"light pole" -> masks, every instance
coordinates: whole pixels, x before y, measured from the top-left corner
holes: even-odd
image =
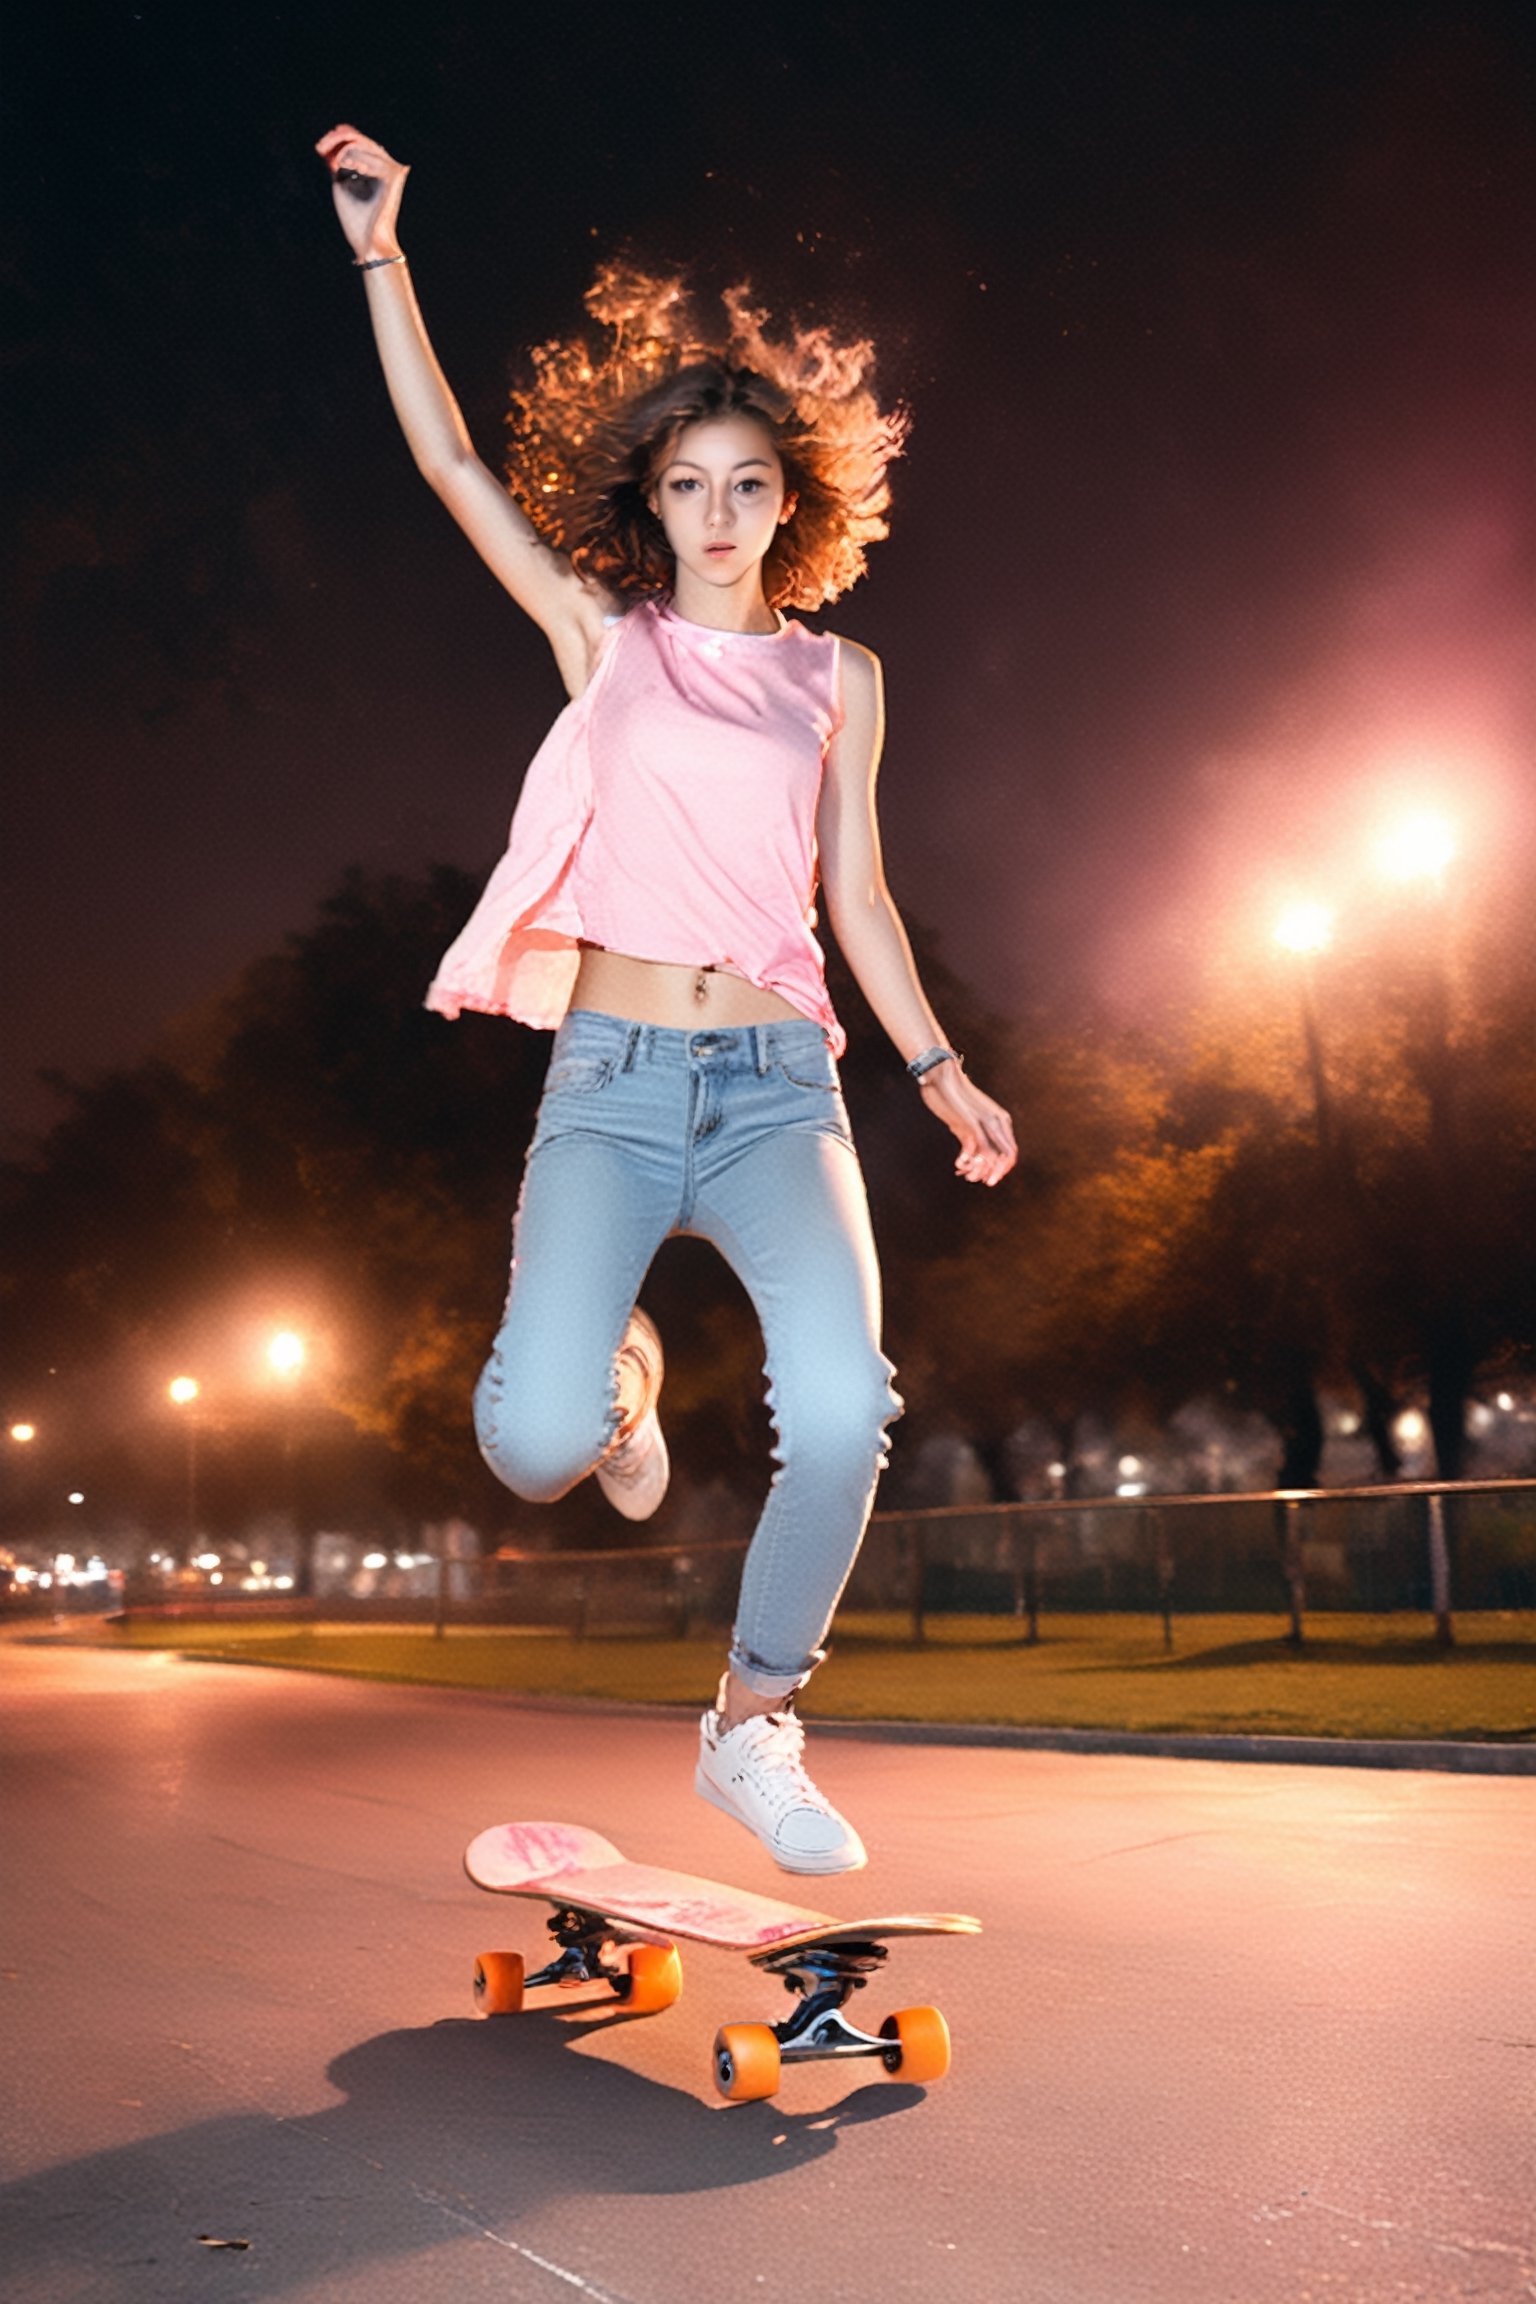
[[[198,1420],[197,1405],[201,1388],[197,1379],[188,1374],[173,1378],[167,1388],[169,1400],[184,1413],[186,1444],[186,1509],[188,1558],[196,1551],[198,1540]]]
[[[295,1549],[295,1591],[304,1598],[312,1595],[314,1578],[311,1544],[305,1529],[301,1526],[296,1493],[293,1400],[294,1388],[309,1356],[305,1338],[295,1330],[284,1328],[273,1333],[266,1346],[266,1360],[279,1385],[283,1397],[282,1436],[284,1471],[285,1503],[293,1525]]]
[[[1469,1228],[1455,1060],[1452,1044],[1447,875],[1459,852],[1458,832],[1448,818],[1432,810],[1418,810],[1398,820],[1377,844],[1383,871],[1417,898],[1423,917],[1414,941],[1421,1033],[1416,1068],[1428,1110],[1431,1159],[1430,1180],[1434,1250],[1426,1305],[1429,1414],[1439,1478],[1457,1480],[1463,1472],[1467,1396],[1477,1357],[1467,1315]],[[1436,1493],[1425,1499],[1432,1605],[1439,1645],[1454,1645],[1446,1498]]]
[[[1328,907],[1315,901],[1297,901],[1286,907],[1274,926],[1274,941],[1299,960],[1298,983],[1303,1040],[1312,1088],[1319,1146],[1325,1160],[1332,1158],[1336,1137],[1333,1107],[1326,1071],[1316,1000],[1316,959],[1333,941],[1334,915]]]

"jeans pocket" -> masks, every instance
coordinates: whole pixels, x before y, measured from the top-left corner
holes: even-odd
[[[823,1045],[819,1052],[814,1047],[778,1054],[775,1067],[784,1079],[797,1088],[826,1095],[836,1093],[840,1086],[836,1063],[830,1050]]]
[[[610,1057],[573,1054],[555,1054],[544,1082],[544,1097],[560,1095],[595,1095],[609,1084],[615,1073],[615,1061]]]

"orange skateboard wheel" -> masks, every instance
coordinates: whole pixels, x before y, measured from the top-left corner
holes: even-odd
[[[489,1952],[478,1956],[474,1980],[475,2005],[480,2013],[489,2016],[514,2014],[522,2008],[524,1993],[524,1961],[520,1954],[508,1952]]]
[[[720,2093],[729,2101],[753,2101],[771,2097],[779,2085],[781,2066],[779,2042],[771,2027],[762,2024],[727,2025],[717,2033],[714,2052],[715,2080]]]
[[[619,1998],[632,2014],[645,2014],[660,2011],[672,2005],[680,1997],[683,1981],[680,1957],[674,1945],[638,1944],[630,1950],[627,1979],[620,1987]]]
[[[919,2007],[900,2011],[883,2021],[880,2037],[890,2043],[883,2057],[886,2069],[918,2084],[942,2079],[951,2067],[951,2041],[946,2019],[936,2007]]]

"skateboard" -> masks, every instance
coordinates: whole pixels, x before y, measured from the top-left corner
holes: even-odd
[[[842,2014],[848,2001],[884,1968],[888,1938],[916,1935],[975,1935],[981,1923],[963,1914],[910,1913],[851,1921],[684,1873],[627,1861],[615,1844],[588,1828],[553,1822],[512,1822],[478,1834],[465,1852],[465,1870],[480,1888],[547,1902],[553,1956],[531,1975],[517,1952],[486,1952],[476,1964],[475,2003],[483,2015],[510,2015],[522,2007],[525,1993],[546,1987],[602,1986],[633,2014],[651,2013],[672,2005],[683,1988],[676,1938],[745,1953],[754,1967],[778,1976],[798,2004],[781,2023],[726,2024],[716,2036],[714,2082],[727,2101],[749,2101],[773,2096],[785,2065],[827,2058],[872,2058],[911,2081],[933,2082],[950,2068],[950,2035],[943,2015],[931,2006],[900,2010],[883,2021],[877,2034],[860,2030]]]

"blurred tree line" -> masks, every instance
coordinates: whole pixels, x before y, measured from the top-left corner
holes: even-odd
[[[1325,1389],[1354,1397],[1384,1478],[1400,1469],[1393,1419],[1409,1400],[1426,1404],[1442,1476],[1467,1472],[1466,1405],[1474,1386],[1530,1357],[1536,1274],[1536,975],[1517,937],[1466,960],[1470,999],[1435,938],[1408,933],[1402,949],[1343,955],[1327,987],[1260,974],[1228,988],[1173,1044],[1084,1032],[1063,1041],[989,1016],[919,934],[923,971],[954,1040],[1017,1114],[1020,1173],[993,1194],[957,1184],[948,1137],[931,1122],[834,955],[833,994],[852,1034],[844,1072],[885,1262],[889,1345],[908,1401],[884,1501],[921,1500],[921,1441],[946,1432],[965,1439],[996,1495],[1043,1493],[1047,1459],[1071,1468],[1085,1418],[1145,1431],[1202,1395],[1269,1421],[1277,1485],[1317,1482]],[[625,1532],[585,1487],[556,1508],[525,1507],[493,1483],[473,1448],[468,1402],[505,1288],[510,1220],[548,1043],[499,1019],[466,1016],[451,1026],[420,1008],[422,986],[477,893],[466,874],[443,867],[418,880],[345,878],[312,928],[260,963],[150,1063],[61,1091],[65,1111],[34,1157],[5,1168],[0,1213],[4,1404],[48,1439],[70,1432],[72,1476],[117,1499],[125,1516],[177,1524],[181,1458],[165,1382],[183,1368],[200,1376],[201,1509],[214,1527],[282,1508],[313,1530],[465,1517],[489,1539],[621,1542]],[[770,1470],[758,1334],[744,1295],[712,1251],[677,1241],[664,1248],[645,1290],[669,1346],[666,1413],[683,1479],[649,1535],[663,1539],[691,1493],[756,1502]],[[229,1340],[281,1317],[311,1338],[311,1364],[288,1395],[260,1386]]]

